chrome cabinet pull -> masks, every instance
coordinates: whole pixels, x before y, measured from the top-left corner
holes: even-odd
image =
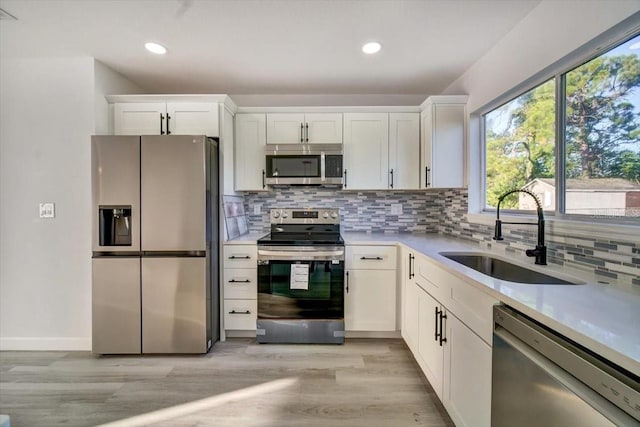
[[[429,167],[425,167],[425,187],[429,188],[428,187],[432,184],[429,181],[429,175],[430,169]]]
[[[246,255],[247,256],[239,256],[233,255],[228,258],[230,259],[250,259],[250,256]]]
[[[250,314],[252,313],[248,310],[244,311],[238,311],[240,312],[233,310],[228,313],[230,314]]]
[[[167,120],[166,133],[167,135],[171,134],[170,127],[170,120],[171,118],[169,114],[167,112]]]
[[[390,188],[394,188],[394,170],[392,169],[391,168],[390,173],[391,179]]]
[[[383,258],[378,256],[374,257],[367,257],[363,256],[359,259],[362,260],[383,260]]]
[[[300,142],[303,143],[304,141],[304,127],[303,123],[301,123],[300,128],[301,128],[300,135]]]
[[[266,176],[265,170],[263,168],[262,173],[262,188],[264,189],[266,186],[265,176]]]
[[[251,283],[251,281],[247,279],[248,280],[240,280],[233,279],[229,280],[229,283]]]
[[[347,188],[347,169],[344,169],[344,188]]]
[[[309,140],[308,132],[309,126],[307,122],[305,125],[305,142],[308,142]]]
[[[434,340],[437,341],[440,335],[438,332],[438,320],[440,313],[440,311],[436,305],[435,310],[435,320],[434,324],[435,328],[435,333]]]
[[[161,112],[160,114],[160,134],[163,135],[164,135],[163,123],[164,121],[164,116]]]

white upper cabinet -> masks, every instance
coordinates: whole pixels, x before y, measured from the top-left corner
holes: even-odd
[[[219,136],[219,128],[218,103],[167,103],[167,110],[168,126],[170,134],[183,135],[196,135]]]
[[[343,162],[345,171],[344,178],[344,188],[361,190],[372,189],[387,189],[390,181],[388,162],[389,136],[389,113],[344,113],[344,157]]]
[[[157,135],[164,134],[166,125],[165,123],[166,103],[118,103],[114,104],[114,126],[116,135]]]
[[[420,171],[420,146],[419,142],[420,134],[420,117],[418,113],[389,113],[389,188],[402,190],[419,189]]]
[[[217,103],[202,103],[163,102],[159,103],[114,103],[114,127],[116,135],[165,135],[169,134],[182,135],[205,135],[214,137],[219,136],[219,116]]]
[[[424,109],[421,115],[422,121],[422,162],[420,184],[420,188],[457,188],[464,187],[464,153],[467,130],[466,129],[466,96],[434,96],[427,99],[423,105]]]
[[[266,134],[266,114],[255,114],[239,113],[235,117],[235,191],[265,191],[266,187],[265,182],[265,156]]]
[[[300,144],[304,143],[313,144],[341,144],[343,140],[342,135],[343,116],[342,113],[271,113],[267,115],[267,144]]]

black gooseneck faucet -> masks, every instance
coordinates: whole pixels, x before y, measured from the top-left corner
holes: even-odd
[[[530,195],[536,202],[538,219],[537,224],[538,229],[537,242],[535,249],[529,249],[525,252],[528,257],[535,257],[535,264],[542,265],[547,265],[546,257],[547,251],[544,240],[544,223],[545,223],[542,206],[537,196],[528,190],[518,189],[514,189],[502,194],[499,198],[497,208],[497,218],[495,224],[494,240],[503,240],[502,233],[502,224],[533,225],[537,225],[529,222],[504,222],[500,220],[500,205],[504,198],[514,193],[522,193]]]

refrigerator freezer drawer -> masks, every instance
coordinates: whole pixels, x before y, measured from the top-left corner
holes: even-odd
[[[141,353],[140,304],[140,257],[105,257],[92,259],[92,349],[95,354],[137,354]]]
[[[207,353],[209,346],[207,332],[207,314],[209,301],[206,286],[206,257],[178,258],[142,258],[142,353]]]

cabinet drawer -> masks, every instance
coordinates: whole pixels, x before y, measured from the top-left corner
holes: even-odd
[[[257,310],[257,300],[224,299],[224,328],[227,330],[256,330]]]
[[[257,245],[224,245],[224,268],[257,268]]]
[[[251,269],[244,269],[226,268],[223,273],[224,287],[224,297],[231,299],[257,299],[257,271],[255,268]]]
[[[498,300],[456,277],[447,273],[442,272],[450,276],[451,294],[451,300],[449,303],[449,309],[469,328],[473,331],[484,341],[490,346],[492,346],[493,320],[493,306],[499,302]]]
[[[442,279],[437,273],[440,269],[432,262],[425,257],[420,255],[416,255],[414,267],[415,269],[415,281],[422,289],[426,291],[440,303],[448,306],[450,298],[450,286],[446,279]]]
[[[388,270],[396,270],[396,246],[346,246],[346,269],[365,269]]]

